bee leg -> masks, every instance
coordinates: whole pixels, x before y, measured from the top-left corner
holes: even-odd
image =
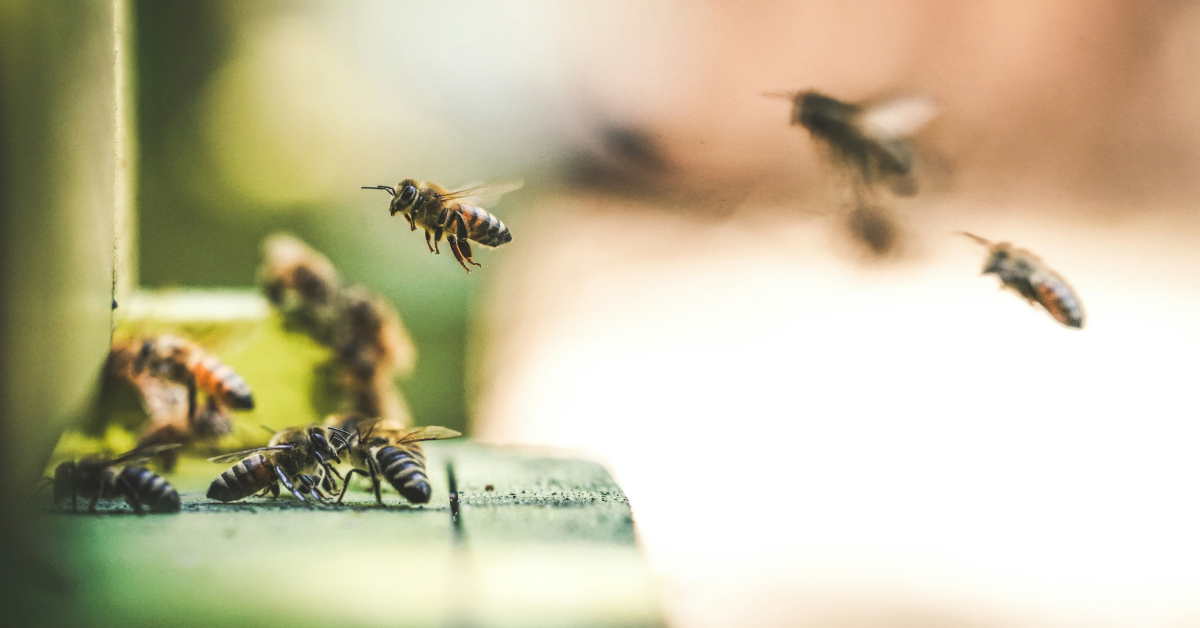
[[[433,235],[434,247],[434,254],[440,254],[439,244],[443,236],[444,231],[442,226],[438,226],[435,230]]]
[[[343,480],[343,486],[336,503],[340,505],[343,501],[344,497],[349,488],[351,478],[356,472],[366,477],[368,474],[356,468],[354,468],[347,472]]]
[[[90,501],[88,509],[92,514],[96,513],[96,507],[101,495],[103,488],[103,483],[101,483]]]
[[[472,251],[469,243],[467,227],[461,213],[455,215],[457,225],[458,241],[458,245],[461,253],[467,262],[480,268],[481,264],[472,261]]]
[[[135,489],[129,481],[125,477],[120,477],[118,481],[118,487],[129,504],[137,515],[144,515],[144,509]]]
[[[375,496],[379,506],[384,506],[381,495],[381,482],[378,476],[382,475],[382,470],[378,468],[378,463],[373,459],[368,459],[368,465],[370,472],[370,478],[372,482]]]
[[[414,220],[410,214],[405,214],[404,217],[408,222],[410,226],[410,231],[415,231],[417,227]]]
[[[296,488],[289,479],[282,469],[277,466],[272,467],[283,486],[289,490],[295,497],[301,501],[306,501],[302,493],[296,489]]]
[[[448,236],[447,240],[450,246],[451,250],[459,264],[469,273],[470,269],[464,261],[463,255],[459,247],[458,239],[454,236]]]
[[[263,491],[269,491],[272,495],[272,499],[278,499],[280,492],[279,482],[273,482]]]
[[[428,249],[432,253],[434,252],[434,248],[431,242],[431,233],[427,229],[425,232],[425,237]]]

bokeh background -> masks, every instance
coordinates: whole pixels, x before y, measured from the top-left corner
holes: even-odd
[[[326,253],[349,279],[376,288],[396,304],[421,353],[416,371],[402,386],[417,422],[466,427],[479,440],[569,448],[606,461],[631,498],[639,532],[672,626],[1187,626],[1200,622],[1200,551],[1194,355],[1200,347],[1200,176],[1200,5],[1166,0],[716,2],[134,2],[136,277],[142,288],[252,287],[264,236],[287,229]],[[761,94],[813,88],[850,101],[906,91],[931,95],[944,113],[916,137],[921,193],[889,202],[900,233],[897,253],[881,259],[868,254],[847,232],[843,184],[803,130],[788,126],[789,104]],[[448,254],[435,258],[402,221],[387,216],[385,193],[358,189],[411,176],[450,185],[523,179],[526,185],[493,208],[515,234],[511,245],[476,256],[485,266],[467,276]],[[984,253],[955,230],[1013,242],[1039,253],[1078,289],[1089,317],[1084,331],[1067,330],[978,274]]]

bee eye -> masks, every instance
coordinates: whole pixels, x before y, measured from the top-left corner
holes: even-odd
[[[405,186],[400,195],[400,201],[405,204],[412,203],[415,199],[417,195],[417,191],[414,186]]]

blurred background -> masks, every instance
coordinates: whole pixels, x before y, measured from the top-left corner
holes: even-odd
[[[671,626],[1182,626],[1200,623],[1200,511],[1192,497],[1199,472],[1193,357],[1200,347],[1200,176],[1200,5],[1174,0],[740,2],[131,2],[131,106],[137,163],[132,274],[142,288],[253,288],[264,236],[287,229],[325,253],[347,278],[381,292],[396,305],[419,351],[416,371],[400,384],[417,423],[465,427],[477,440],[568,448],[605,461],[626,490]],[[852,101],[898,92],[927,93],[943,113],[917,136],[919,194],[890,203],[898,245],[884,258],[865,250],[847,227],[844,184],[803,129],[789,126],[790,104],[761,94],[805,89]],[[401,220],[387,216],[387,194],[358,187],[394,184],[406,176],[455,185],[523,179],[526,185],[491,209],[513,230],[513,243],[475,255],[484,267],[466,275],[447,253],[435,258]],[[1068,330],[979,274],[985,252],[957,230],[1029,247],[1076,287],[1089,317],[1084,331]]]

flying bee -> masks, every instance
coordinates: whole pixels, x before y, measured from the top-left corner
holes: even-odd
[[[187,417],[195,416],[198,407],[197,392],[202,391],[225,407],[237,410],[253,410],[254,402],[250,388],[242,377],[198,344],[189,342],[176,336],[165,334],[115,347],[113,352],[121,352],[133,358],[128,361],[129,377],[134,378],[147,374],[186,386],[188,393]]]
[[[461,436],[459,432],[439,426],[429,426],[413,429],[406,429],[390,424],[360,417],[351,417],[341,421],[343,425],[354,425],[356,429],[352,434],[348,458],[353,467],[346,475],[337,503],[341,503],[348,489],[351,476],[356,473],[370,478],[377,503],[382,506],[380,477],[385,478],[409,503],[422,504],[429,502],[432,491],[425,470],[425,457],[419,445],[420,441],[449,439]]]
[[[212,482],[206,497],[223,502],[234,501],[260,492],[278,497],[280,483],[299,500],[305,501],[305,492],[318,501],[324,498],[317,485],[331,492],[336,489],[332,476],[341,477],[332,466],[331,461],[341,463],[338,452],[349,447],[348,435],[340,429],[315,426],[287,428],[278,432],[272,437],[267,446],[210,458],[210,462],[222,462],[239,461],[234,466],[225,471]]]
[[[830,148],[837,161],[854,169],[868,190],[876,180],[886,181],[896,195],[911,196],[917,189],[912,173],[914,162],[913,153],[906,138],[915,133],[938,114],[938,108],[930,99],[920,96],[901,96],[856,104],[844,102],[813,91],[766,95],[790,98],[794,104],[790,123],[806,128],[813,137]]]
[[[394,188],[387,186],[366,186],[361,189],[378,189],[388,191],[392,198],[389,209],[391,215],[402,214],[414,232],[418,227],[423,228],[429,251],[439,253],[438,244],[444,234],[456,259],[464,269],[470,272],[468,264],[481,266],[472,260],[472,251],[469,240],[489,248],[497,247],[513,240],[510,231],[497,217],[481,208],[475,203],[485,203],[484,198],[498,198],[501,194],[520,188],[520,183],[485,187],[481,186],[452,191],[434,183],[405,179]]]
[[[1083,328],[1084,314],[1080,299],[1063,278],[1044,264],[1042,260],[1027,250],[1017,248],[1008,242],[995,243],[971,233],[959,232],[964,235],[989,248],[990,254],[983,268],[983,274],[995,274],[1002,280],[1002,286],[1012,289],[1031,304],[1041,305],[1055,320],[1068,327]]]
[[[142,467],[128,465],[147,459],[155,454],[178,446],[176,443],[135,449],[113,458],[101,455],[88,456],[76,461],[66,461],[57,466],[53,478],[46,478],[42,481],[52,483],[54,502],[60,503],[69,498],[73,509],[77,509],[77,500],[80,495],[91,496],[89,511],[95,513],[98,500],[122,497],[139,514],[143,514],[147,508],[154,513],[167,513],[178,512],[181,507],[180,497],[176,490],[162,477]]]

